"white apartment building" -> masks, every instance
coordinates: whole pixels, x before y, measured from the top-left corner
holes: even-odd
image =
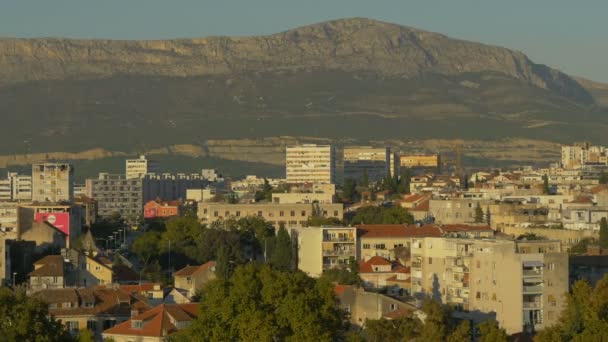
[[[482,239],[438,238],[429,237],[412,239],[411,254],[412,265],[411,270],[412,293],[425,294],[444,303],[461,308],[472,320],[481,321],[494,315],[499,324],[511,335],[522,331],[539,330],[557,323],[560,314],[566,304],[565,294],[568,290],[568,254],[562,251],[560,242],[547,240],[519,241]]]
[[[74,173],[74,169],[72,165],[68,163],[39,163],[32,165],[32,201],[37,202],[69,202],[73,200]]]
[[[141,155],[136,159],[130,159],[126,160],[126,179],[134,179],[139,178],[139,179],[143,178],[146,174],[151,173],[156,173],[157,169],[156,165],[153,161],[146,159],[145,155]]]
[[[344,179],[352,179],[361,182],[366,174],[369,182],[379,182],[388,175],[394,173],[395,165],[390,163],[395,160],[391,155],[391,151],[389,147],[381,148],[374,148],[370,146],[353,146],[349,147],[345,147],[343,151],[344,155],[343,159],[344,163]]]
[[[308,228],[295,228],[291,230],[291,235],[294,241],[297,241],[297,267],[302,271],[313,277],[317,277],[321,275],[324,270],[341,267],[347,267],[350,262],[356,262],[357,258],[357,232],[355,227],[310,227]]]
[[[13,172],[9,172],[6,179],[0,179],[0,201],[32,201],[32,177],[25,175],[20,175]]]
[[[325,145],[305,144],[286,148],[286,179],[288,183],[334,183],[335,179],[335,161],[334,150],[331,145]]]

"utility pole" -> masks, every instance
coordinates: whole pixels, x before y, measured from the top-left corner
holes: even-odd
[[[168,260],[169,266],[169,270],[171,270],[171,240],[168,240],[169,246]]]

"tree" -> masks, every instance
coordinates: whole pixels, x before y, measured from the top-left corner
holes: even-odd
[[[484,213],[479,203],[476,204],[474,215],[474,222],[477,223],[483,223],[484,221]]]
[[[95,342],[95,338],[94,333],[87,329],[81,329],[78,336],[78,342]]]
[[[311,278],[302,272],[283,272],[264,265],[252,263],[237,267],[229,279],[218,279],[211,282],[204,289],[198,317],[191,325],[177,334],[176,340],[231,341],[333,341],[342,339],[345,333],[344,314],[336,305],[332,284]]]
[[[471,326],[469,320],[465,320],[460,323],[452,333],[448,335],[446,341],[449,342],[470,342],[471,340]]]
[[[359,264],[355,259],[351,257],[349,261],[348,267],[342,267],[327,269],[322,273],[321,278],[331,283],[335,283],[345,285],[355,285],[360,286],[364,283],[359,276]]]
[[[364,168],[362,178],[362,182],[361,186],[365,188],[368,188],[369,186],[369,176],[366,168],[365,170]]]
[[[364,207],[357,210],[351,222],[353,224],[410,224],[414,222],[413,216],[405,209],[399,206],[386,207],[372,206]]]
[[[583,254],[587,253],[588,247],[588,246],[596,243],[595,239],[591,238],[586,238],[582,239],[574,245],[569,250],[570,254]]]
[[[543,182],[543,193],[548,195],[551,192],[550,189],[548,175],[546,174],[542,176]]]
[[[220,246],[217,253],[215,272],[218,278],[223,279],[229,279],[231,275],[232,271],[232,267],[230,258],[224,246]]]
[[[27,297],[24,291],[18,291],[14,292],[6,288],[0,288],[0,322],[0,340],[7,341],[44,341],[53,342],[72,341],[72,339],[60,322],[51,317],[48,313],[48,308],[46,304],[36,297]]]
[[[147,232],[137,238],[133,243],[131,249],[140,259],[145,265],[149,264],[152,258],[159,255],[161,236],[160,232],[150,231],[152,232]]]
[[[256,191],[255,195],[254,196],[255,201],[258,202],[262,200],[267,200],[265,201],[271,202],[272,200],[273,187],[270,185],[268,179],[264,178],[264,183],[261,190]]]
[[[357,185],[355,181],[349,178],[344,181],[343,192],[343,199],[347,201],[348,202],[352,203],[358,200],[358,194],[356,189]]]
[[[489,320],[479,324],[478,328],[480,333],[480,338],[479,336],[478,342],[508,342],[508,336],[505,330],[499,327],[496,321]]]
[[[599,184],[608,184],[608,173],[604,171],[602,171],[599,178]]]
[[[273,268],[284,271],[288,271],[293,269],[293,255],[294,253],[291,239],[286,229],[282,225],[278,231],[272,247],[268,262]]]
[[[426,314],[426,318],[420,336],[421,341],[444,341],[449,332],[450,327],[449,325],[450,311],[449,307],[441,305],[441,304],[427,297],[422,304],[422,311]]]
[[[602,217],[600,224],[599,240],[599,244],[602,249],[608,249],[608,223],[606,218]]]

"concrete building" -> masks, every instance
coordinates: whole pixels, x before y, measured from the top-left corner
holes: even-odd
[[[435,169],[439,169],[441,165],[441,162],[439,154],[401,154],[399,157],[399,164],[401,168],[414,168]]]
[[[134,223],[138,217],[142,217],[143,205],[142,179],[137,178],[127,179],[123,175],[100,173],[97,179],[86,179],[87,196],[96,200],[97,204],[98,216],[107,218],[111,217],[114,213],[118,213],[124,218]]]
[[[487,218],[485,215],[488,205],[493,204],[495,201],[461,198],[450,198],[448,199],[431,199],[429,202],[429,215],[434,218],[434,222],[440,224],[467,224],[474,223],[475,219],[475,211],[477,206],[480,206],[484,213],[484,222]]]
[[[277,228],[282,224],[288,227],[304,227],[310,217],[314,216],[316,209],[316,205],[308,204],[286,204],[264,203],[242,204],[214,203],[198,202],[198,216],[201,221],[208,224],[220,220],[230,218],[234,218],[238,219],[242,217],[255,216],[263,218]],[[319,204],[318,208],[322,216],[329,218],[343,219],[343,204]]]
[[[82,206],[70,204],[55,204],[34,203],[32,204],[23,204],[18,207],[18,231],[20,239],[28,241],[36,241],[37,248],[42,249],[48,246],[65,246],[70,247],[73,242],[81,236],[86,214]]]
[[[136,159],[129,159],[125,161],[126,166],[125,171],[126,178],[129,179],[143,178],[146,174],[150,173],[154,173],[158,172],[156,163],[152,161],[147,159],[143,154]]]
[[[209,182],[223,182],[224,180],[223,176],[215,169],[202,169],[201,174],[202,178],[208,181]]]
[[[560,314],[566,303],[565,294],[568,290],[568,255],[563,252],[559,241],[538,240],[532,241],[518,241],[482,239],[428,238],[413,239],[411,251],[412,265],[411,270],[412,292],[429,295],[436,300],[469,311],[473,319],[482,320],[494,315],[499,324],[510,334],[533,330],[537,331],[557,323]]]
[[[352,146],[350,147],[344,147],[344,156],[343,160],[344,164],[344,179],[351,179],[356,181],[360,184],[366,174],[369,182],[381,182],[383,178],[390,174],[394,173],[394,166],[390,162],[395,159],[391,157],[391,152],[390,148],[374,148],[370,146]]]
[[[37,202],[71,202],[73,198],[74,174],[74,169],[72,165],[67,163],[39,163],[32,165],[32,201]]]
[[[417,313],[418,310],[414,306],[383,294],[372,292],[368,292],[361,288],[350,285],[336,285],[334,290],[339,302],[340,307],[348,313],[351,325],[362,327],[367,319],[374,320],[383,318],[388,319],[396,319],[413,315],[420,317]]]
[[[329,145],[305,144],[286,148],[286,179],[288,183],[335,183],[335,155],[333,147]]]
[[[153,200],[160,199],[166,201],[185,200],[187,196],[187,189],[202,189],[207,187],[209,183],[204,177],[198,174],[170,174],[166,173],[161,175],[157,174],[147,174],[142,179],[143,202],[146,203]]]
[[[0,202],[0,231],[6,233],[17,232],[18,224],[18,202]]]
[[[32,177],[25,175],[20,175],[17,173],[9,172],[6,179],[0,179],[0,201],[32,201]]]
[[[293,228],[291,231],[291,236],[297,243],[297,265],[300,270],[313,277],[318,277],[322,274],[324,270],[341,267],[346,267],[352,262],[356,262],[357,258],[357,237],[356,228],[346,227],[310,227],[308,228]]]

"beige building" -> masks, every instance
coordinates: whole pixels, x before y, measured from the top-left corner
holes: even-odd
[[[335,290],[336,297],[338,298],[340,307],[344,310],[349,313],[350,323],[356,326],[364,326],[366,319],[375,320],[383,318],[388,319],[396,319],[413,315],[417,315],[417,309],[411,305],[400,301],[394,298],[378,293],[365,291],[364,289],[349,285],[336,285]]]
[[[242,217],[255,216],[263,218],[268,222],[279,228],[282,223],[288,227],[304,227],[310,217],[314,216],[317,205],[307,204],[294,204],[266,203],[244,204],[212,203],[207,203],[199,202],[198,207],[198,216],[201,221],[208,224],[220,220],[230,218],[234,218],[238,219]],[[343,219],[343,204],[319,204],[318,208],[322,216],[329,218]]]
[[[391,151],[389,147],[381,148],[374,148],[370,146],[351,146],[345,147],[343,151],[344,155],[343,159],[344,165],[344,179],[350,179],[355,180],[359,183],[363,180],[365,172],[369,182],[379,182],[388,175],[394,173],[395,166],[391,164]]]
[[[325,145],[305,144],[286,148],[286,181],[289,183],[335,183],[335,161],[334,150],[331,145]]]
[[[156,164],[148,159],[143,155],[136,159],[130,159],[126,160],[125,164],[125,171],[126,179],[142,179],[146,174],[151,173],[156,173],[157,171]]]
[[[325,204],[330,204],[334,202],[334,193],[314,192],[300,192],[298,193],[272,193],[272,203],[283,204],[310,204],[314,203]]]
[[[292,237],[297,243],[297,262],[298,268],[313,277],[317,277],[321,275],[324,270],[341,267],[346,267],[352,262],[356,262],[357,258],[357,237],[356,228],[346,227],[310,227],[308,228],[295,228],[291,230]]]
[[[62,255],[49,255],[33,263],[34,265],[34,270],[29,273],[29,290],[34,292],[45,289],[64,288],[66,285],[65,275],[66,276],[64,261]]]
[[[72,165],[67,163],[40,163],[32,165],[32,201],[37,202],[70,202],[73,198],[74,174],[74,169]]]
[[[215,271],[215,261],[210,261],[204,264],[196,266],[187,266],[179,270],[174,273],[174,288],[187,291],[187,297],[190,298],[194,297],[203,286],[210,281],[216,278]]]
[[[429,215],[434,218],[434,222],[438,224],[467,224],[474,223],[475,213],[476,208],[478,204],[484,212],[484,223],[486,220],[486,216],[487,206],[494,203],[494,201],[463,198],[453,198],[449,199],[431,199],[429,202]]]
[[[439,154],[420,154],[410,155],[402,154],[399,156],[400,166],[402,168],[440,168],[440,158]]]
[[[494,315],[501,326],[510,334],[532,329],[537,331],[556,323],[566,303],[564,294],[568,291],[568,255],[563,252],[559,241],[538,240],[532,241],[518,241],[482,239],[422,238],[413,240],[411,252],[412,264],[411,273],[413,293],[423,293],[437,300],[470,311],[473,319],[484,319],[484,314]]]

